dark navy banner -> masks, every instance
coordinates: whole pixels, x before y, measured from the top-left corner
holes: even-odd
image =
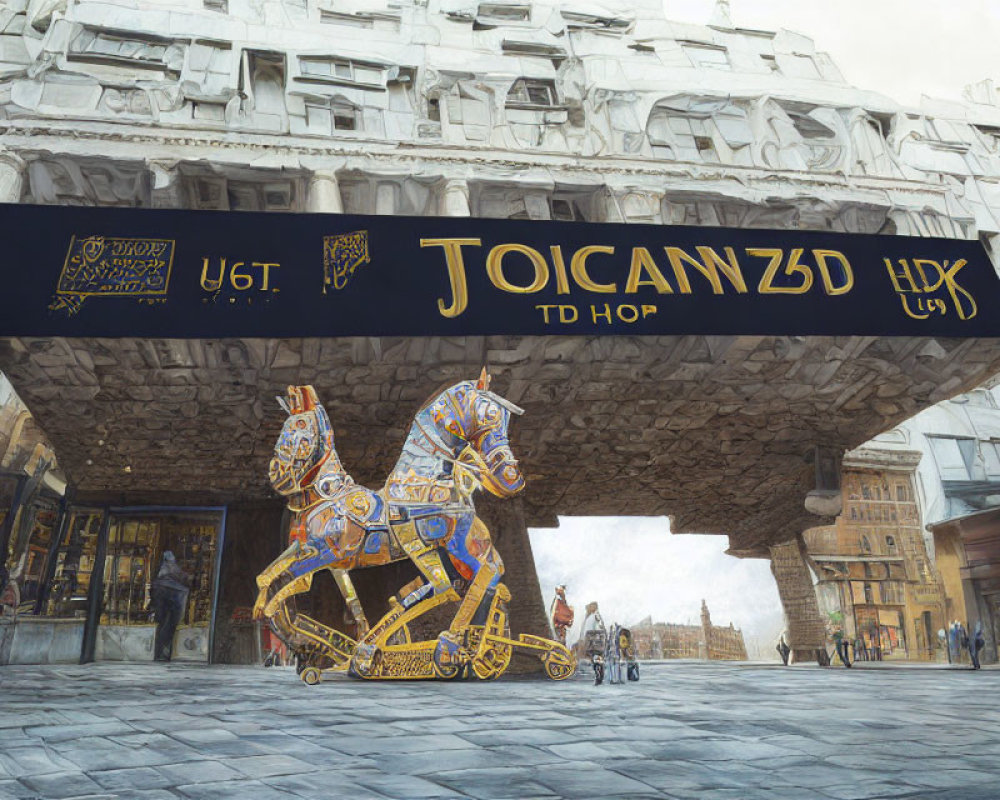
[[[4,243],[0,275],[0,335],[116,337],[253,337],[538,334],[715,334],[1000,336],[997,276],[982,246],[970,241],[806,232],[450,218],[243,213],[0,205],[0,234]]]

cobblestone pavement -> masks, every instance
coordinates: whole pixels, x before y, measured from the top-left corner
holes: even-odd
[[[367,683],[338,678],[310,688],[300,683],[292,670],[244,667],[123,664],[0,668],[0,798],[121,798],[125,800],[321,798],[689,798],[805,800],[932,797],[941,800],[998,800],[1000,793],[1000,670],[789,668],[676,662],[644,666],[639,684],[596,687],[582,677],[559,683],[514,678],[493,683]]]

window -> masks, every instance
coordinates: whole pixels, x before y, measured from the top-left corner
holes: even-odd
[[[229,10],[228,5],[228,0],[203,0],[203,5],[206,10],[227,14]]]
[[[895,538],[894,536],[888,535],[886,538],[886,550],[888,555],[893,556],[898,556],[898,550]]]
[[[862,553],[871,554],[872,552],[871,544],[869,538],[865,535],[861,535],[860,540],[860,548]]]
[[[295,182],[289,180],[279,181],[231,180],[221,176],[193,176],[185,180],[190,200],[190,207],[200,209],[243,211],[289,211],[298,210]]]
[[[301,79],[325,80],[333,82],[344,82],[378,86],[383,86],[384,69],[380,66],[360,63],[345,59],[313,57],[300,57],[299,62],[301,75]]]
[[[114,33],[84,29],[72,43],[69,56],[73,60],[83,60],[102,61],[110,63],[124,63],[135,66],[164,68],[168,48],[173,42],[164,38],[147,36],[141,37],[120,35]]]
[[[653,153],[658,157],[684,161],[700,161],[718,164],[719,159],[714,142],[711,121],[706,118],[687,116],[677,114],[669,115],[664,114],[661,119],[651,119],[648,130]]]
[[[971,480],[975,459],[975,440],[943,437],[928,437],[935,457],[942,480]]]
[[[526,106],[541,107],[552,107],[557,105],[557,94],[554,83],[550,81],[526,79],[524,78],[516,80],[508,93],[506,105],[510,107]]]
[[[333,99],[335,100],[311,100],[306,102],[306,114],[307,130],[311,133],[330,135],[336,131],[354,131],[362,129],[361,116],[358,109],[346,101]]]
[[[772,72],[779,72],[780,69],[777,63],[776,57],[773,55],[761,55],[761,58],[766,67]]]
[[[731,66],[726,48],[719,46],[708,44],[689,42],[682,42],[682,48],[694,66],[699,67],[729,70]]]
[[[515,4],[485,3],[478,6],[477,17],[484,20],[495,20],[499,22],[510,22],[529,21],[531,9],[529,4]]]
[[[987,478],[991,480],[1000,480],[1000,443],[992,441],[984,441],[980,443],[980,448],[985,465]]]
[[[337,24],[351,27],[364,28],[369,29],[374,28],[374,19],[370,17],[361,15],[338,13],[322,9],[320,11],[320,22],[327,24]]]

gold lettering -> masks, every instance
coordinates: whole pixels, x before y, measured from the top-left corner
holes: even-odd
[[[657,313],[658,309],[655,305],[643,305],[641,306],[643,318],[650,316]]]
[[[550,309],[557,308],[557,305],[536,305],[535,308],[537,310],[541,310],[543,315],[543,321],[546,325],[550,323],[549,314]]]
[[[944,265],[944,278],[947,283],[948,290],[955,304],[957,313],[960,319],[965,320],[970,319],[976,316],[978,312],[978,308],[975,300],[971,294],[957,283],[955,276],[968,263],[964,259],[955,262],[949,269],[947,260]],[[958,296],[959,293],[965,297],[969,303],[969,312],[968,314],[963,310],[961,301]]]
[[[659,294],[673,293],[673,290],[655,263],[647,248],[643,247],[635,247],[632,251],[632,256],[629,275],[626,284],[625,293],[635,293],[639,286],[648,285],[654,286]],[[649,275],[648,279],[642,279],[643,270]]]
[[[798,247],[792,251],[789,261],[783,273],[790,276],[797,273],[803,276],[803,283],[798,286],[774,286],[773,281],[784,257],[784,251],[780,249],[760,248],[748,248],[747,253],[753,257],[771,258],[758,286],[758,293],[763,294],[804,294],[811,288],[814,279],[812,272],[809,268],[799,264],[798,261],[804,250]]]
[[[269,287],[269,270],[272,268],[280,268],[280,263],[253,262],[252,266],[262,268],[263,272],[263,281],[260,290],[263,291],[267,291]]]
[[[854,277],[850,263],[843,253],[837,251],[816,249],[812,251],[817,263],[826,293],[831,296],[846,294],[854,287]],[[828,258],[840,262],[845,280],[844,284],[840,286],[834,286],[829,266],[826,262]]]
[[[508,292],[522,294],[537,292],[544,288],[548,281],[549,275],[548,265],[541,253],[525,244],[510,243],[496,246],[492,248],[487,258],[486,267],[487,273],[491,281],[497,288]],[[504,256],[510,252],[520,253],[527,256],[534,268],[534,280],[526,286],[519,286],[509,282],[503,272],[502,264]]]
[[[208,279],[207,275],[210,259],[204,256],[200,284],[205,291],[211,292],[215,292],[221,289],[224,274],[226,267],[226,258],[220,259],[220,266],[217,278]]]
[[[616,284],[599,284],[594,282],[587,272],[586,261],[589,256],[596,253],[614,255],[614,247],[592,245],[581,248],[574,253],[571,262],[571,272],[576,283],[584,290],[599,293],[614,293],[618,290]]]
[[[458,317],[468,307],[468,289],[465,268],[462,251],[462,246],[473,246],[480,247],[482,243],[480,238],[468,238],[466,239],[420,239],[420,247],[441,246],[444,251],[452,295],[452,302],[450,306],[446,306],[443,299],[439,298],[438,303],[439,313],[446,318]]]
[[[562,248],[558,244],[550,247],[556,278],[557,294],[569,294],[570,290]]]
[[[910,270],[909,264],[907,259],[898,259],[903,271],[898,273],[894,270],[892,261],[888,258],[884,258],[884,262],[887,268],[891,280],[896,291],[901,294],[908,292],[919,292]],[[904,280],[910,285],[909,289],[903,288],[900,284],[900,279]]]
[[[616,311],[617,315],[623,322],[632,323],[636,321],[639,317],[639,309],[633,305],[626,304],[622,305],[619,305]]]
[[[714,294],[723,294],[724,290],[719,275],[720,269],[740,295],[748,291],[732,248],[725,248],[729,261],[723,260],[712,248],[700,246],[696,248],[703,261],[699,261],[688,254],[682,248],[670,247],[665,248],[679,286],[681,293],[691,294],[691,286],[684,267],[685,263],[695,268],[709,281]]]
[[[604,305],[604,311],[598,311],[596,306],[592,305],[590,306],[594,323],[596,323],[599,317],[604,317],[609,325],[612,321],[610,305],[606,303]]]
[[[245,262],[235,262],[232,266],[230,273],[230,282],[234,289],[241,291],[251,288],[253,284],[253,280],[252,276],[246,273],[238,273],[237,269],[245,266]],[[238,283],[236,279],[240,279]]]
[[[578,312],[576,307],[572,305],[561,305],[558,307],[559,311],[560,322],[564,324],[568,324],[576,322],[578,318]],[[568,312],[572,312],[572,317],[568,319],[567,314]]]

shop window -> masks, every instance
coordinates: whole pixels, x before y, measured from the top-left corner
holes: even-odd
[[[50,569],[50,576],[42,596],[39,611],[41,615],[49,617],[82,619],[86,617],[91,576],[95,565],[98,542],[103,519],[103,512],[96,509],[72,509],[66,522],[62,539],[55,553],[54,563]]]
[[[681,42],[682,48],[694,66],[698,67],[730,70],[731,65],[726,47],[702,43],[690,42]]]
[[[521,107],[538,108],[553,107],[558,105],[557,101],[558,97],[554,82],[545,80],[522,79],[515,81],[508,94],[506,103],[507,107]]]
[[[213,513],[205,515],[171,515],[143,517],[121,517],[113,519],[110,527],[104,570],[104,586],[101,625],[152,625],[151,584],[167,550],[173,552],[178,564],[191,580],[188,601],[181,622],[181,626],[200,626],[209,624],[211,616],[216,543],[220,515]]]
[[[8,544],[6,566],[13,601],[20,613],[33,614],[40,598],[47,574],[48,559],[54,536],[58,513],[56,502],[47,498],[37,498],[21,508],[15,519]]]

